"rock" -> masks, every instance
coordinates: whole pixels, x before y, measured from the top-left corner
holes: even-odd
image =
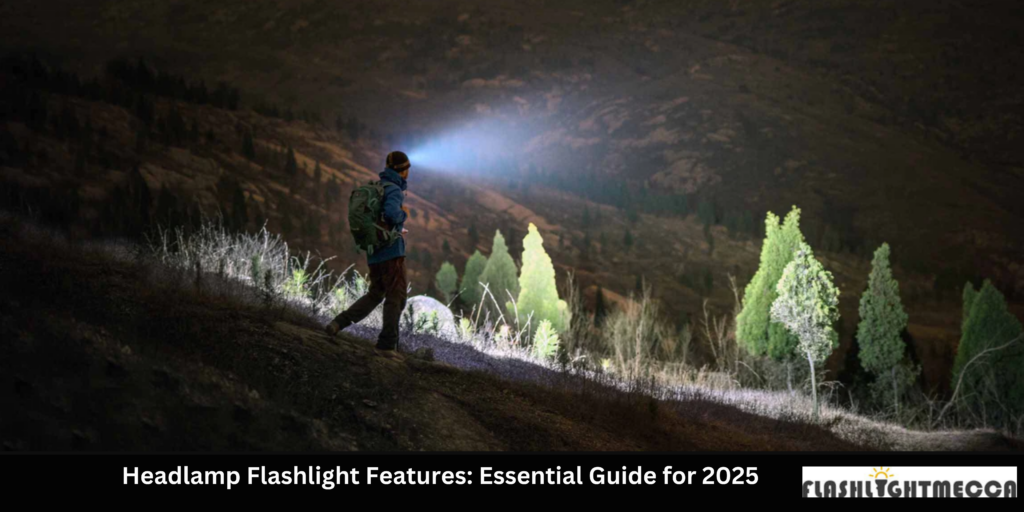
[[[454,338],[456,334],[456,325],[453,313],[442,303],[428,296],[421,295],[408,298],[406,307],[402,315],[402,328],[413,332],[418,321],[432,327],[433,323],[428,317],[436,313],[437,319],[437,332],[427,332],[443,338]]]

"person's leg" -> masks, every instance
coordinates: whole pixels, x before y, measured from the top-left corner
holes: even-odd
[[[383,322],[382,329],[377,342],[377,348],[384,350],[393,350],[397,348],[399,340],[399,324],[401,315],[406,305],[407,293],[407,284],[404,265],[405,257],[399,257],[384,263],[388,265],[385,272],[386,276],[385,280],[387,284],[385,293],[383,313]]]
[[[385,298],[386,290],[386,277],[381,264],[370,265],[370,272],[369,276],[370,286],[366,294],[359,298],[347,309],[338,315],[325,329],[329,335],[334,335],[339,331],[366,318]]]

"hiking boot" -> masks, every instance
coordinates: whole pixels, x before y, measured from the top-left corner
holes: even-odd
[[[343,325],[340,324],[336,321],[332,321],[324,328],[325,332],[329,337],[333,337],[339,332],[351,324]]]

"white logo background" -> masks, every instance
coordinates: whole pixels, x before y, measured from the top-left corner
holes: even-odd
[[[845,466],[841,467],[802,467],[802,482],[815,481],[823,483],[830,480],[837,482],[846,481],[875,481],[873,474],[886,468],[891,476],[887,479],[883,476],[879,476],[880,480],[897,481],[961,481],[965,482],[978,481],[983,485],[990,481],[995,481],[1001,484],[1010,481],[1017,482],[1017,467],[952,467],[866,466]],[[814,485],[809,492],[814,496]],[[986,497],[984,493],[980,497]]]

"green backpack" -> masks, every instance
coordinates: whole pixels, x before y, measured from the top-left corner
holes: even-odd
[[[378,181],[370,181],[369,183],[355,188],[350,197],[348,215],[350,230],[358,249],[366,252],[368,256],[379,250],[390,246],[401,236],[395,227],[388,228],[382,217],[383,213],[384,195],[386,186],[398,186],[393,183]]]

